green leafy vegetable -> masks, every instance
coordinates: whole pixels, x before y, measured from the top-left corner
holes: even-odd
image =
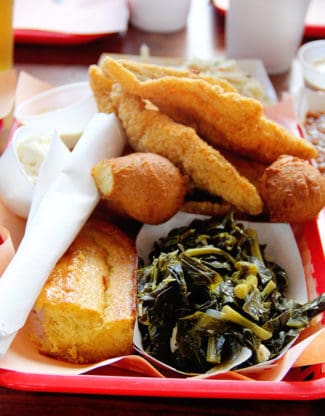
[[[150,264],[142,267],[137,271],[138,289],[138,319],[144,350],[154,357],[182,371],[189,373],[203,373],[217,365],[231,361],[244,346],[252,351],[251,357],[241,365],[246,367],[277,356],[286,345],[299,334],[302,329],[309,325],[311,318],[325,310],[325,294],[307,303],[302,305],[286,297],[288,281],[286,271],[264,255],[265,246],[260,245],[255,231],[244,226],[234,220],[233,215],[228,215],[223,219],[195,220],[188,226],[172,230],[167,237],[156,242],[150,257]]]

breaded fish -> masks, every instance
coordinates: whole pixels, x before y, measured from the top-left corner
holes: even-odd
[[[96,65],[90,65],[88,72],[90,85],[92,89],[97,106],[99,111],[107,113],[113,112],[113,109],[110,97],[110,93],[112,88],[113,82],[110,78],[105,75],[100,67]]]
[[[315,157],[317,153],[315,147],[308,141],[300,137],[294,136],[283,127],[267,118],[263,113],[262,104],[255,99],[242,96],[235,92],[228,92],[218,85],[212,85],[202,79],[168,76],[156,79],[149,79],[145,81],[140,81],[135,74],[113,59],[105,58],[102,65],[103,73],[110,79],[120,83],[124,91],[137,95],[149,100],[159,108],[161,112],[169,116],[175,121],[195,128],[199,135],[211,144],[265,163],[271,163],[282,154],[290,154],[305,159],[310,159]]]
[[[143,81],[149,79],[157,79],[167,76],[202,78],[213,85],[218,85],[226,91],[237,91],[227,81],[210,76],[206,76],[200,77],[194,73],[189,71],[175,69],[168,67],[157,65],[148,64],[121,59],[117,61],[128,70],[132,72],[139,80]],[[91,87],[94,93],[94,95],[99,111],[108,112],[113,112],[112,105],[110,101],[110,91],[115,80],[104,74],[102,67],[95,65],[90,65],[88,73]]]
[[[189,213],[193,213],[202,215],[215,216],[222,216],[230,213],[234,206],[226,202],[219,203],[215,203],[210,201],[193,201],[189,200],[184,203],[181,209],[181,211]]]
[[[198,73],[190,70],[174,68],[165,66],[133,61],[129,60],[121,59],[116,61],[136,76],[138,80],[142,82],[147,80],[158,79],[168,76],[173,76],[183,78],[187,78],[202,79],[212,85],[218,85],[223,88],[224,91],[235,92],[236,90],[228,81],[222,78]],[[103,63],[103,67],[105,67],[105,63]]]
[[[239,156],[237,154],[221,149],[220,152],[226,160],[230,163],[236,168],[240,175],[241,175],[248,179],[258,189],[262,175],[264,174],[265,170],[269,165],[263,163]]]
[[[255,187],[246,178],[242,177],[232,165],[226,161],[218,151],[210,146],[200,138],[192,128],[178,124],[158,110],[147,109],[146,104],[140,97],[121,91],[120,85],[116,84],[112,88],[111,99],[116,113],[123,125],[129,138],[130,145],[137,151],[144,152],[153,152],[165,157],[177,166],[194,183],[196,187],[205,190],[213,195],[218,195],[235,206],[241,211],[254,215],[260,213],[263,208],[263,203]]]

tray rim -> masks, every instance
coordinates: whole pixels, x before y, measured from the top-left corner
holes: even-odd
[[[93,394],[127,396],[190,398],[213,399],[219,398],[228,399],[275,400],[316,400],[325,398],[325,378],[308,381],[283,381],[279,382],[265,381],[214,380],[210,379],[155,378],[147,377],[128,377],[128,383],[125,382],[126,377],[122,376],[78,375],[63,375],[59,376],[53,375],[19,373],[11,370],[0,370],[0,385],[13,390],[55,393]],[[103,376],[106,382],[103,382]],[[188,387],[191,382],[191,388]]]
[[[94,41],[114,34],[115,33],[96,33],[86,34],[59,32],[52,31],[48,30],[24,29],[14,29],[14,39],[16,43],[44,44],[47,45],[73,45],[86,44]]]

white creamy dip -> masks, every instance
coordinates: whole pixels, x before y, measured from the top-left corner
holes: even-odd
[[[319,58],[313,61],[312,64],[316,70],[325,74],[325,57],[321,57],[323,58]]]
[[[17,143],[16,148],[17,156],[20,163],[26,174],[32,183],[36,183],[40,168],[43,161],[48,154],[53,134],[46,134],[33,134],[25,137]]]

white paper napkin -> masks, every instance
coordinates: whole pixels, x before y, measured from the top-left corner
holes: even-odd
[[[105,158],[118,156],[122,153],[125,143],[125,138],[122,134],[116,117],[112,114],[97,113],[93,118],[75,147],[60,173],[50,185],[47,192],[39,203],[15,256],[0,279],[0,357],[6,353],[17,332],[24,324],[48,276],[58,260],[65,252],[87,220],[100,199],[99,193],[90,172],[92,167],[101,160]]]

